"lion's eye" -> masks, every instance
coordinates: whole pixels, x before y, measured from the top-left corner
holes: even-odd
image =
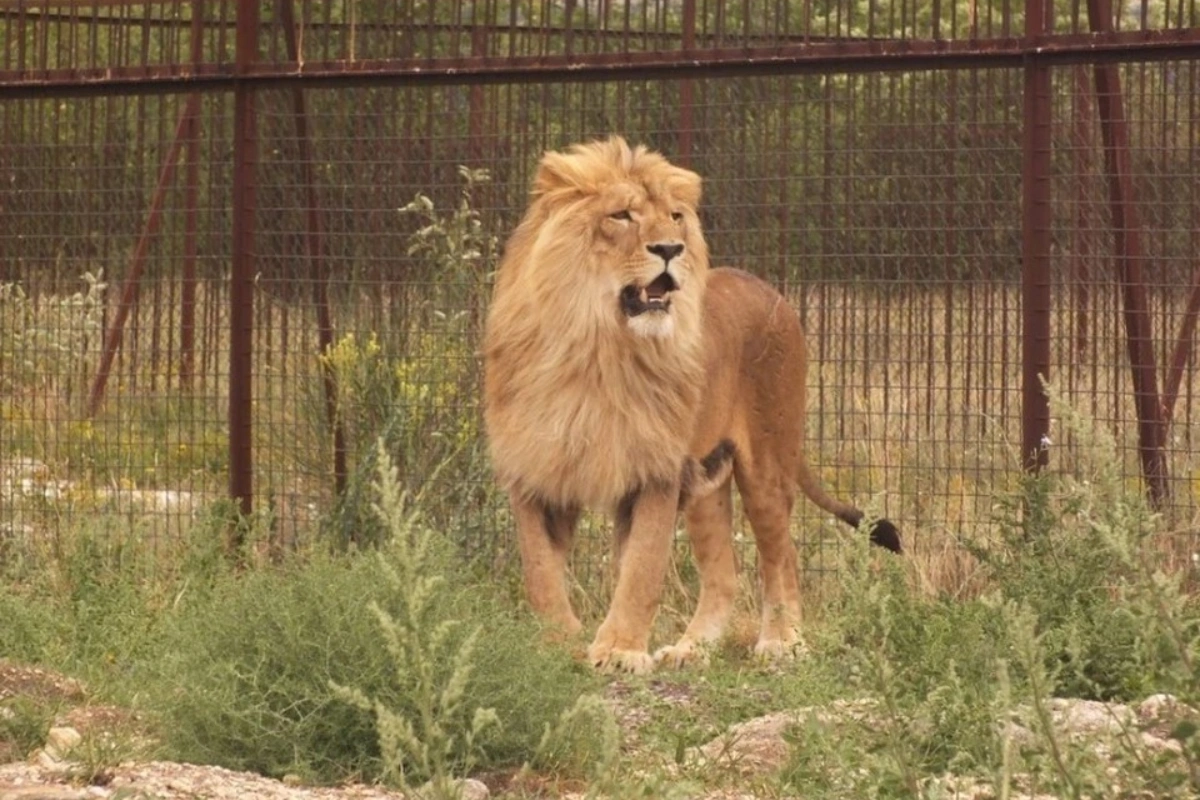
[[[672,220],[676,222],[682,222],[684,218],[683,212],[677,211],[673,211],[671,215]]]
[[[609,215],[610,219],[621,221],[632,221],[632,213],[628,210],[620,210]]]

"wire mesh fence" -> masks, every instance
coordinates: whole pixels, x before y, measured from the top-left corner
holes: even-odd
[[[809,455],[830,486],[900,523],[919,551],[936,552],[958,536],[988,535],[999,499],[1019,489],[1025,460],[1029,253],[1021,190],[1034,180],[1049,188],[1044,281],[1049,283],[1048,379],[1114,436],[1130,486],[1144,486],[1149,456],[1161,459],[1162,507],[1180,531],[1190,531],[1200,500],[1199,386],[1193,350],[1200,229],[1200,61],[1161,47],[1194,41],[1195,3],[1057,4],[1047,13],[1064,49],[1086,34],[1109,55],[1053,62],[1046,120],[1029,119],[1024,3],[623,3],[278,3],[255,6],[255,57],[236,59],[238,5],[231,2],[64,2],[0,2],[0,383],[0,537],[14,543],[53,535],[96,513],[121,515],[153,542],[230,511],[239,428],[229,423],[240,397],[249,397],[254,510],[269,519],[273,548],[327,535],[369,540],[364,504],[376,440],[382,437],[429,513],[472,553],[495,553],[512,527],[490,476],[482,434],[478,343],[497,254],[525,204],[532,169],[543,150],[614,132],[655,147],[705,177],[704,223],[716,263],[739,265],[777,284],[801,312],[811,345]],[[253,319],[247,341],[234,332],[235,192],[249,180]],[[803,505],[795,523],[810,569],[823,569],[839,534],[831,521]],[[254,144],[249,175],[237,173],[236,92],[249,93]],[[1051,419],[1043,442],[1051,470],[1077,469],[1078,445]],[[1030,173],[1027,129],[1048,125],[1047,173]],[[974,47],[956,64],[906,61],[904,52],[949,50]],[[712,73],[652,71],[680,55],[711,65]],[[598,571],[607,546],[595,536],[576,560]],[[650,72],[576,75],[569,60],[597,69],[644,66]],[[250,375],[230,370],[232,351],[249,347]],[[893,59],[847,68],[846,53]],[[461,67],[476,78],[446,78]]]

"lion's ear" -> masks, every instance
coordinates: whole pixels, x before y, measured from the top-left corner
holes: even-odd
[[[694,210],[698,209],[702,194],[702,178],[696,173],[680,167],[672,166],[670,174],[667,179],[668,190],[672,196],[689,206]]]
[[[561,189],[571,189],[594,193],[605,180],[627,175],[633,167],[636,156],[623,137],[614,135],[607,138],[574,145],[564,152],[547,151],[539,164],[532,190],[536,198]],[[646,152],[644,148],[638,148],[636,155],[641,155]]]
[[[535,196],[543,196],[556,190],[571,187],[577,185],[577,179],[572,158],[566,154],[549,150],[544,155],[538,166],[533,183],[532,191]]]

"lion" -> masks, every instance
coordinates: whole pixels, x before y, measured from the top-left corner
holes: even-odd
[[[803,449],[807,355],[798,314],[770,284],[736,268],[710,268],[708,249],[698,215],[702,179],[659,154],[615,136],[546,153],[537,167],[529,208],[506,244],[496,277],[483,343],[485,424],[494,471],[511,502],[528,601],[543,621],[567,636],[582,631],[569,599],[567,570],[574,529],[584,508],[614,516],[616,582],[609,608],[586,653],[598,669],[646,672],[658,664],[680,666],[696,659],[723,634],[732,613],[737,585],[732,533],[732,483],[736,483],[756,541],[761,582],[761,621],[755,652],[768,658],[788,654],[798,642],[800,605],[796,549],[788,530],[798,487],[818,506],[857,529],[864,513],[829,495],[807,465]],[[701,580],[696,612],[678,642],[649,655],[649,640],[671,554],[674,527],[681,508]],[[898,529],[881,519],[869,531],[872,542],[899,553]]]

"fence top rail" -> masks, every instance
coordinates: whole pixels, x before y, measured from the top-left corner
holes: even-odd
[[[212,91],[228,90],[241,81],[263,88],[302,86],[311,88],[360,85],[462,85],[601,81],[646,78],[673,79],[785,74],[1017,67],[1034,59],[1056,64],[1195,59],[1200,45],[1200,27],[1177,30],[1066,34],[973,41],[927,40],[845,41],[782,46],[696,49],[688,52],[632,52],[530,57],[466,57],[439,59],[392,59],[321,62],[276,61],[255,63],[240,71],[232,64],[211,63],[82,69],[0,70],[0,99],[37,96]]]
[[[294,0],[166,0],[0,0],[0,89],[35,85],[56,91],[108,83],[117,91],[153,91],[160,82],[170,90],[205,89],[232,77],[238,64],[256,63],[253,80],[361,80],[364,76],[418,82],[514,81],[609,78],[615,70],[682,74],[727,69],[738,61],[743,72],[878,70],[988,65],[1032,57],[1141,57],[1142,53],[1194,43],[1200,26],[1200,3],[1148,0],[1104,5],[1090,16],[1080,3],[1046,2],[1045,36],[1026,37],[1026,3],[1016,0],[920,0],[896,5],[840,0],[817,4],[802,0],[617,0],[547,3],[540,0],[496,0],[486,3],[452,0],[424,3],[299,3]],[[238,27],[253,24],[250,57],[235,58]]]

